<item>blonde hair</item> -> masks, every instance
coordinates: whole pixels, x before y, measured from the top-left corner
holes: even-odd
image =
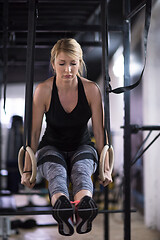
[[[83,59],[83,52],[80,45],[75,39],[70,38],[66,38],[58,40],[56,44],[55,44],[51,50],[51,54],[50,61],[51,67],[53,62],[54,64],[55,59],[58,55],[60,52],[64,52],[68,55],[72,57],[75,57],[79,59],[79,63],[78,76],[79,76],[83,75],[83,71],[84,69],[86,73],[86,66]]]

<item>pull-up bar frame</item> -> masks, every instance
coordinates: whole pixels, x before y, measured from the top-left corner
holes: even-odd
[[[71,29],[67,28],[65,30],[66,31],[102,31],[103,39],[102,45],[105,52],[104,51],[103,60],[105,57],[105,62],[107,65],[103,66],[104,75],[107,83],[106,88],[108,87],[109,80],[108,69],[108,43],[107,41],[108,29],[111,31],[122,31],[123,35],[124,55],[124,81],[125,85],[129,85],[130,83],[129,61],[130,55],[130,19],[139,9],[131,13],[130,10],[130,0],[123,0],[123,11],[124,19],[123,26],[113,27],[115,26],[108,26],[107,21],[107,0],[101,0],[100,3],[103,6],[101,10],[103,17],[102,26],[89,26],[83,27],[79,26],[79,29],[72,25]],[[124,93],[124,102],[125,106],[124,107],[125,115],[124,138],[124,240],[130,240],[131,236],[130,211],[131,213],[130,206],[130,167],[131,155],[130,157],[131,149],[131,139],[130,116],[130,91]],[[29,79],[33,79],[34,67],[33,69],[34,64],[33,60],[34,58],[35,36],[35,25],[33,25],[32,32],[32,39],[30,39],[30,50],[30,54],[33,50],[32,58],[28,53],[28,61],[30,58],[30,66],[28,66],[28,72],[27,81],[31,81]],[[104,214],[106,215],[105,224],[105,240],[109,240],[109,229],[108,214]],[[32,13],[36,9],[36,0],[30,1],[30,7],[33,3],[32,8],[33,6]],[[106,196],[105,207],[107,207],[108,205],[107,187],[105,195]],[[107,108],[109,109],[109,99],[106,93],[106,99],[108,106]],[[32,23],[35,24],[35,16],[32,14]],[[16,31],[26,31],[26,29],[21,28]],[[30,138],[30,129],[27,135],[27,139]],[[64,27],[59,29],[59,33],[60,32],[64,31]],[[27,90],[31,92],[33,87],[31,82],[30,84],[31,90]],[[58,31],[58,29],[51,29],[53,32]],[[47,31],[47,29],[43,29],[43,31]],[[31,22],[28,24],[31,26]],[[106,213],[110,212],[106,210]],[[141,8],[144,6],[140,6]],[[10,31],[11,29],[7,30]],[[110,132],[110,125],[109,130]]]

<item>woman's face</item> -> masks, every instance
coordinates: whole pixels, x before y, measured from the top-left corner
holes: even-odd
[[[55,70],[57,79],[66,80],[64,81],[73,80],[75,78],[78,73],[79,65],[79,59],[75,57],[71,57],[69,56],[64,52],[60,52],[56,58],[53,64],[53,69]]]

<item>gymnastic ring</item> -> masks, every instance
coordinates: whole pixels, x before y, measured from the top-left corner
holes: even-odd
[[[22,177],[23,173],[23,159],[25,151],[27,151],[30,157],[32,165],[32,174],[30,179],[30,183],[31,183],[35,182],[37,173],[37,165],[35,156],[33,151],[28,145],[25,150],[23,146],[22,146],[19,151],[18,156],[18,165],[19,171]]]
[[[104,171],[105,165],[105,158],[108,151],[109,153],[109,171],[112,173],[113,168],[114,164],[114,153],[113,148],[111,145],[110,147],[107,145],[105,145],[102,151],[100,156],[99,167],[99,178],[103,181],[105,181],[105,177],[104,175],[105,169]]]

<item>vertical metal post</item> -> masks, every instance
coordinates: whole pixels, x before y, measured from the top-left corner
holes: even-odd
[[[7,46],[8,42],[8,0],[5,0],[3,3],[3,74],[4,92],[4,109],[5,107],[6,91],[5,91],[7,79],[8,63],[8,50]],[[1,147],[2,149],[1,132],[1,121],[0,123],[0,170],[2,167],[2,154]],[[2,178],[0,174],[0,190],[2,187]],[[0,82],[0,92],[1,90],[2,82]],[[1,97],[1,92],[0,94],[0,99]]]
[[[131,141],[130,120],[130,91],[126,91],[124,94],[124,122],[124,173],[124,240],[130,240],[131,238],[131,224],[130,219],[131,221],[130,212],[130,198],[131,194],[130,183],[130,172],[131,152]],[[123,26],[124,27],[123,31],[123,36],[124,56],[124,85],[130,85],[130,20],[126,20],[126,16],[129,14],[130,10],[130,1],[128,0],[123,0],[124,19]]]
[[[102,24],[101,22],[102,30],[102,74],[104,82],[104,102],[105,124],[105,128],[107,131],[108,136],[108,140],[109,144],[111,143],[110,128],[110,112],[109,107],[110,109],[109,102],[109,90],[108,92],[109,86],[109,82],[110,80],[108,70],[108,35],[107,16],[107,0],[101,0],[101,16]],[[104,228],[105,230],[104,234],[104,238],[105,240],[109,240],[109,218],[108,214],[105,214]],[[104,192],[105,190],[105,209],[108,209],[108,187],[105,187]]]
[[[25,102],[25,109],[24,128],[24,138],[23,143],[25,147],[26,144],[26,140],[28,145],[30,146],[31,142],[31,138],[32,114],[32,104],[33,90],[34,70],[34,64],[35,46],[35,42],[36,22],[36,0],[29,0],[28,19],[28,29],[27,48],[27,54],[26,73],[26,83]]]
[[[1,119],[0,120],[0,191],[2,188],[2,177],[1,173],[2,165],[2,132]],[[0,100],[1,98],[1,93],[2,83],[0,79],[0,81]],[[1,75],[0,77],[1,79]]]
[[[3,7],[3,75],[4,91],[4,110],[5,108],[6,92],[7,75],[8,67],[8,50],[7,46],[8,42],[8,9],[9,7],[8,0],[6,0],[5,2],[4,0]]]
[[[2,177],[1,173],[2,165],[2,132],[1,134],[2,130],[1,121],[0,122],[0,191],[2,188]],[[0,100],[1,98],[1,90],[2,84],[0,79],[0,81]]]

